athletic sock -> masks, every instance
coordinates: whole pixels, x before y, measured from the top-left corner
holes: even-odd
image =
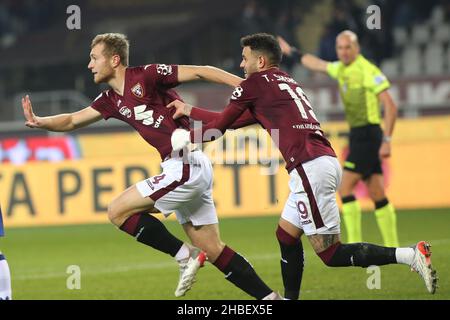
[[[356,266],[367,267],[373,265],[379,266],[389,264],[393,264],[397,263],[396,254],[396,248],[381,247],[373,244],[365,243],[343,244],[338,242],[319,254],[318,255],[326,265],[334,267]]]
[[[5,257],[0,251],[0,300],[12,300],[11,280],[9,267]]]
[[[181,261],[189,258],[190,256],[190,247],[185,243],[183,243],[183,244],[177,253],[176,252],[175,258],[177,261]]]
[[[381,232],[385,247],[398,247],[399,245],[397,230],[396,214],[393,206],[389,203],[387,199],[384,199],[375,203],[376,208],[375,213],[376,218],[378,226]]]
[[[243,291],[257,299],[260,300],[272,293],[272,291],[260,278],[256,273],[251,264],[239,254],[227,246],[225,246],[220,255],[213,264],[221,271],[225,274],[225,278]]]
[[[284,287],[285,288],[284,295],[284,299],[294,300],[298,300],[299,298],[301,284],[304,266],[304,253],[302,243],[300,240],[293,237],[278,225],[276,233],[277,238],[280,246],[281,256],[280,264]]]
[[[415,253],[414,249],[412,248],[397,248],[395,254],[397,263],[402,264],[410,265],[412,264]]]
[[[171,234],[161,222],[155,217],[147,213],[138,213],[128,218],[119,229],[135,237],[140,242],[160,251],[175,257],[183,245],[183,242]]]
[[[361,208],[359,203],[353,195],[352,196],[342,197],[342,212],[343,218],[347,233],[347,243],[355,243],[362,242],[361,221]]]

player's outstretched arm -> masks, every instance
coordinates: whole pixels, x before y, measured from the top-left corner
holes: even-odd
[[[230,85],[228,86],[234,87],[238,86],[244,79],[218,68],[210,66],[198,66],[178,65],[178,82],[185,82],[197,80],[203,80],[216,83]]]
[[[284,39],[280,35],[277,38],[281,48],[283,54],[287,56],[296,55],[301,63],[308,69],[320,72],[327,73],[327,67],[329,62],[321,59],[311,54],[300,54],[297,49],[293,47]]]
[[[89,107],[74,113],[61,114],[47,117],[39,117],[34,114],[30,98],[28,95],[22,98],[22,104],[24,115],[26,120],[25,125],[31,128],[38,128],[50,131],[61,132],[69,131],[86,126],[103,118],[100,113],[93,108]]]
[[[212,121],[217,120],[221,114],[218,112],[209,111],[198,107],[195,107],[179,100],[175,100],[167,105],[167,108],[173,108],[176,110],[172,117],[175,119],[185,116],[189,117],[194,120],[201,121],[204,123],[208,123]],[[234,121],[230,128],[231,129],[236,129],[240,128],[257,123],[257,121],[250,112],[249,110],[246,110],[238,119]]]

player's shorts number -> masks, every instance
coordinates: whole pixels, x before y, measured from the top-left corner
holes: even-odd
[[[308,212],[306,204],[302,201],[298,201],[297,204],[297,208],[300,214],[300,218],[303,219],[303,220],[308,218]]]
[[[157,176],[154,177],[152,182],[153,184],[157,184],[162,180],[164,179],[166,175],[164,174]]]

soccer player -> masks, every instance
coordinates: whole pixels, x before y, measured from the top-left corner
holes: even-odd
[[[46,117],[35,116],[29,97],[24,97],[22,101],[27,126],[52,131],[69,131],[86,126],[101,119],[115,118],[131,125],[148,143],[159,151],[162,161],[162,173],[139,182],[123,192],[111,202],[108,208],[108,217],[112,223],[141,242],[174,257],[180,264],[180,280],[174,295],[180,296],[190,289],[198,268],[204,263],[206,254],[210,262],[226,275],[226,279],[256,299],[278,299],[279,295],[271,290],[259,277],[248,261],[222,242],[219,235],[218,219],[212,197],[213,170],[210,161],[201,151],[194,149],[181,155],[172,152],[170,138],[173,131],[178,128],[189,129],[189,119],[186,117],[175,120],[172,117],[173,112],[165,107],[168,103],[180,97],[172,88],[182,82],[200,79],[236,86],[242,79],[213,67],[152,64],[135,67],[128,67],[129,43],[123,34],[99,34],[92,40],[89,67],[93,75],[95,83],[106,83],[111,87],[99,95],[90,106],[77,112]],[[195,247],[182,242],[171,234],[159,220],[150,214],[159,211],[166,216],[175,211],[177,219]]]
[[[10,272],[8,264],[6,259],[0,250],[0,300],[12,300],[11,279]],[[3,224],[1,206],[0,208],[0,237],[4,237],[4,229]]]
[[[421,275],[429,292],[434,293],[436,289],[436,272],[432,269],[430,245],[422,240],[414,246],[405,248],[389,248],[367,243],[344,244],[340,242],[340,217],[335,195],[341,179],[342,171],[335,154],[329,142],[325,137],[309,102],[302,89],[292,77],[279,69],[282,55],[280,47],[275,37],[267,34],[254,34],[241,38],[242,54],[241,67],[244,71],[246,79],[234,91],[229,104],[222,113],[211,112],[199,109],[179,101],[172,102],[167,106],[176,108],[174,117],[188,115],[192,118],[206,123],[200,128],[189,131],[178,129],[174,131],[171,140],[174,150],[181,149],[190,143],[196,143],[210,141],[222,135],[228,127],[259,123],[269,134],[276,133],[280,141],[274,140],[286,162],[286,168],[290,176],[289,187],[291,191],[281,216],[276,234],[281,248],[281,268],[285,290],[285,298],[298,300],[303,268],[303,250],[300,238],[304,233],[317,254],[328,267],[352,266],[367,267],[371,265],[406,264]]]
[[[384,189],[383,173],[381,159],[391,156],[391,139],[397,114],[397,108],[389,92],[390,83],[380,70],[360,53],[357,35],[353,32],[348,30],[340,33],[336,39],[336,50],[339,61],[329,62],[320,59],[310,54],[301,55],[297,50],[291,48],[283,39],[279,38],[281,47],[284,54],[294,56],[307,68],[311,70],[325,73],[338,81],[340,94],[345,108],[346,118],[350,128],[350,151],[345,161],[342,181],[339,191],[342,202],[342,212],[348,236],[348,243],[362,242],[361,219],[361,208],[353,192],[358,182],[362,180],[366,184],[371,199],[374,203],[376,220],[382,235],[385,246],[395,247],[399,245],[398,239],[395,209],[386,196]],[[384,133],[381,128],[380,101],[384,106]]]

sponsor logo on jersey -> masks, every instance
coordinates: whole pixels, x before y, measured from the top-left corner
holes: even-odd
[[[132,112],[131,111],[128,107],[125,106],[121,108],[120,109],[119,111],[124,117],[129,118],[132,116]]]
[[[156,128],[160,128],[159,127],[161,123],[164,119],[164,117],[165,116],[161,115],[157,118],[155,125],[152,127]]]
[[[144,92],[142,87],[140,83],[137,83],[137,84],[133,86],[131,90],[133,94],[139,98],[143,98],[144,94]]]
[[[167,75],[171,75],[172,73],[172,66],[163,64],[158,64],[157,67],[157,73],[165,76]]]
[[[312,222],[312,221],[308,219],[309,220],[302,221],[301,224],[304,225],[311,224]]]
[[[153,113],[155,112],[152,110],[146,110],[147,106],[145,105],[141,105],[134,107],[135,119],[135,120],[140,121],[142,121],[143,124],[149,126],[153,124],[154,122]]]

